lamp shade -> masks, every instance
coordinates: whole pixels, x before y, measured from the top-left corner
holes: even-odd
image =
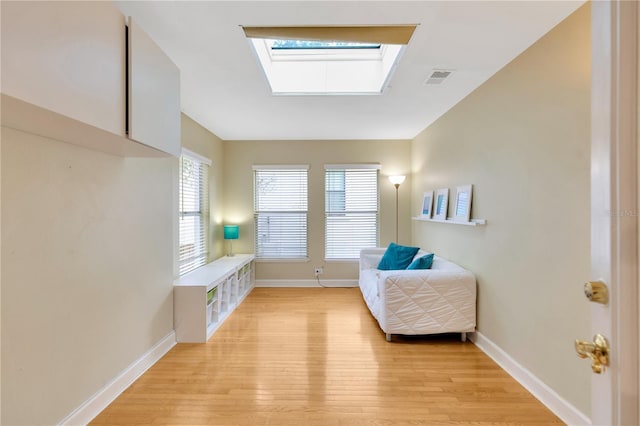
[[[231,240],[238,239],[239,237],[239,225],[224,225],[224,239],[227,240]]]
[[[399,185],[403,183],[405,179],[405,176],[403,175],[396,175],[392,176],[389,176],[389,179],[391,183],[395,185]]]

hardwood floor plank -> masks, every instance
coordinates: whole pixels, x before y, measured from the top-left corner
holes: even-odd
[[[178,344],[121,395],[91,423],[97,425],[337,425],[437,425],[457,424],[480,425],[514,424],[533,425],[563,424],[560,420],[470,342],[459,342],[459,335],[425,336],[395,336],[390,344],[368,311],[357,288],[256,288],[206,344]]]

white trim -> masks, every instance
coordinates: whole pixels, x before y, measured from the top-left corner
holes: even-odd
[[[318,285],[318,280],[314,279],[301,279],[299,280],[256,280],[255,287],[286,288],[292,288],[296,287],[301,288],[303,287],[308,288],[331,287],[346,287],[344,288],[358,287],[358,280],[340,280],[336,279],[330,280],[320,279]]]
[[[371,169],[380,170],[382,166],[378,163],[371,163],[365,164],[359,163],[361,164],[325,164],[324,166],[325,170],[353,169],[365,169],[369,170]]]
[[[638,310],[638,235],[637,222],[632,216],[638,214],[637,113],[637,89],[638,69],[637,46],[638,40],[637,3],[624,1],[593,2],[591,14],[592,61],[591,78],[591,261],[590,280],[603,280],[607,285],[611,296],[607,305],[591,304],[590,318],[592,335],[599,333],[606,337],[610,346],[610,365],[603,374],[593,374],[591,382],[591,416],[594,424],[638,424],[640,420],[638,410],[639,389]]]
[[[279,170],[300,169],[309,170],[309,165],[301,165],[281,164],[273,164],[269,165],[253,165],[252,168],[254,170]]]
[[[309,262],[310,258],[306,257],[302,258],[274,258],[270,257],[260,258],[256,257],[255,260],[258,263],[300,263]]]
[[[184,156],[190,157],[202,163],[206,164],[209,166],[213,165],[212,164],[212,160],[206,157],[192,151],[185,148],[182,148],[181,153],[181,155],[186,155]]]
[[[111,381],[58,423],[60,425],[85,425],[89,423],[136,380],[170,350],[176,343],[176,336],[174,331],[171,332],[139,358],[126,368]]]
[[[564,422],[570,425],[591,425],[591,420],[583,413],[563,398],[556,392],[527,369],[520,364],[493,342],[479,332],[467,333],[467,338],[494,361]]]

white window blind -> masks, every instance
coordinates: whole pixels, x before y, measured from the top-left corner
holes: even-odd
[[[307,249],[308,166],[254,166],[254,208],[255,230],[255,254],[257,258],[270,259],[297,259],[306,258],[308,254]]]
[[[378,184],[378,165],[326,165],[325,170],[325,259],[359,259],[360,249],[378,247],[378,213],[379,209]]]
[[[179,274],[182,275],[208,262],[209,194],[209,164],[207,160],[193,154],[184,152],[180,158],[179,183]]]

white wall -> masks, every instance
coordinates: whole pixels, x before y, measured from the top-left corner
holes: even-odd
[[[474,184],[472,217],[487,219],[486,227],[470,227],[417,221],[413,226],[414,243],[463,265],[476,274],[478,283],[478,330],[588,417],[590,412],[590,367],[577,358],[573,349],[573,339],[589,335],[589,308],[582,293],[582,286],[590,277],[590,7],[588,3],[568,18],[419,135],[413,142],[413,209],[417,215],[424,190],[448,187],[454,192],[457,185]]]
[[[2,127],[1,157],[2,299],[2,424],[56,424],[173,330],[173,231],[177,218],[175,192],[178,162],[176,158],[146,159],[120,158]]]

